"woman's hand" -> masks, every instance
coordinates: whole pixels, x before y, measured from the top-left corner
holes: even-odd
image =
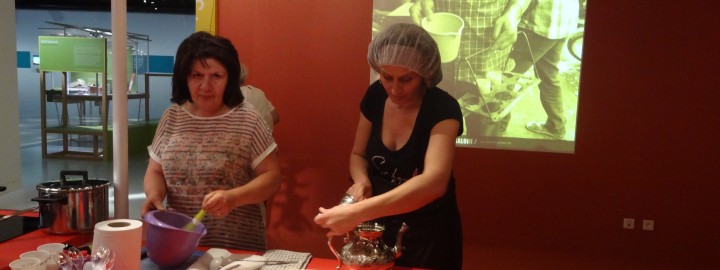
[[[372,188],[370,184],[371,183],[362,182],[364,183],[355,183],[345,192],[348,194],[352,196],[353,196],[355,202],[356,202],[372,197]]]
[[[165,210],[165,209],[162,203],[163,199],[153,198],[147,198],[143,204],[141,208],[141,217],[145,215],[148,212],[154,210]]]
[[[352,210],[354,205],[339,205],[329,209],[327,209],[320,207],[319,210],[320,213],[314,217],[314,222],[324,228],[331,229],[327,234],[328,237],[332,236],[342,235],[356,228],[358,224],[362,222]]]
[[[231,203],[231,195],[229,191],[223,190],[216,190],[209,193],[205,196],[203,200],[202,207],[208,213],[216,217],[224,217],[228,215],[231,211],[233,207]]]
[[[159,163],[152,159],[150,159],[148,165],[143,181],[143,187],[146,197],[146,199],[141,208],[141,216],[144,216],[148,212],[152,210],[165,210],[163,202],[166,196],[166,187],[162,167]]]

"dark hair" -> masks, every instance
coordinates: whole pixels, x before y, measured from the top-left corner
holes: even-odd
[[[236,50],[231,41],[226,38],[219,36],[215,36],[209,33],[203,31],[199,31],[192,34],[183,40],[177,49],[175,62],[173,70],[172,85],[172,97],[170,101],[181,105],[188,101],[192,102],[187,79],[191,72],[193,64],[197,61],[204,61],[208,59],[214,59],[221,63],[227,71],[228,76],[228,80],[223,97],[223,103],[227,106],[232,108],[237,106],[243,102],[244,98],[239,88],[243,82],[240,77],[241,69],[240,61]]]

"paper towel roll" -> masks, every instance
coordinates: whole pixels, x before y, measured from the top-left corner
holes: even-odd
[[[125,219],[116,219],[100,222],[95,225],[92,247],[104,246],[115,253],[114,264],[113,269],[134,270],[141,270],[141,260],[142,230],[143,224],[141,220]]]

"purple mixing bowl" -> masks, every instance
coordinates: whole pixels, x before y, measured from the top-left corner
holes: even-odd
[[[161,267],[173,267],[179,265],[189,258],[196,249],[200,240],[207,232],[205,226],[201,223],[197,224],[194,231],[187,231],[182,228],[192,220],[192,218],[184,214],[176,212],[155,210],[147,213],[142,219],[148,224],[146,239],[146,246],[147,254],[151,261]]]

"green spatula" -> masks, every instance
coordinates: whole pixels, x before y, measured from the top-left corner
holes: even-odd
[[[190,222],[183,227],[183,230],[190,231],[194,231],[196,226],[203,218],[205,214],[205,210],[203,209],[201,209],[194,217],[191,222]]]

